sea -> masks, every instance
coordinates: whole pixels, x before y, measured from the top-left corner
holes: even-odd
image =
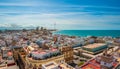
[[[103,37],[107,36],[114,37],[120,37],[120,30],[60,30],[53,33],[56,34],[64,35],[75,36],[85,37],[90,36],[98,36],[96,37],[100,36]]]
[[[60,34],[60,35],[69,35],[69,36],[80,36],[80,37],[87,37],[87,36],[110,36],[110,37],[120,37],[120,30],[57,30],[57,31],[53,32],[53,34]],[[8,30],[22,30],[23,28],[0,28],[0,30],[3,30],[3,31],[5,30],[8,29]],[[26,28],[26,29],[33,29],[33,28]],[[34,28],[34,29],[36,29]]]

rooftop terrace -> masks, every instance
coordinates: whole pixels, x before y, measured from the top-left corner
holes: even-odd
[[[87,62],[82,66],[81,65],[81,69],[101,69],[101,66],[99,62],[98,62],[94,59],[91,60]],[[113,64],[113,68],[114,68],[118,65],[117,64],[115,61]]]
[[[83,47],[86,48],[93,49],[99,47],[106,45],[103,43],[93,43],[95,44],[90,44]]]

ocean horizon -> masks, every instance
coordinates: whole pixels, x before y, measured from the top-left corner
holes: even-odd
[[[111,37],[120,37],[120,30],[57,30],[57,31],[53,32],[53,34],[60,34],[60,35],[69,35],[69,36],[80,36],[80,37],[87,37],[87,36],[111,36]],[[23,28],[0,28],[0,30],[2,30],[3,31],[7,29],[7,30],[22,30]],[[26,29],[33,29],[33,28],[26,28]],[[36,29],[34,28],[34,29]]]
[[[63,35],[76,36],[86,37],[89,36],[107,36],[116,37],[120,37],[120,30],[59,30],[53,33],[55,34],[59,34]]]

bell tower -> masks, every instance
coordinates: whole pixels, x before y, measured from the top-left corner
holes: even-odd
[[[73,61],[73,48],[70,46],[63,46],[61,50],[63,55],[64,55],[65,62],[70,63]]]

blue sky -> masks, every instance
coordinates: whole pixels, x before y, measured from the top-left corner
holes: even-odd
[[[102,29],[109,30],[120,30],[120,0],[0,0],[0,27],[12,27],[13,25],[17,27],[21,26],[23,27],[42,26],[50,28],[53,28],[54,23],[56,23],[56,28],[59,29],[74,29],[83,30],[92,29],[97,30],[99,29],[104,30]]]

